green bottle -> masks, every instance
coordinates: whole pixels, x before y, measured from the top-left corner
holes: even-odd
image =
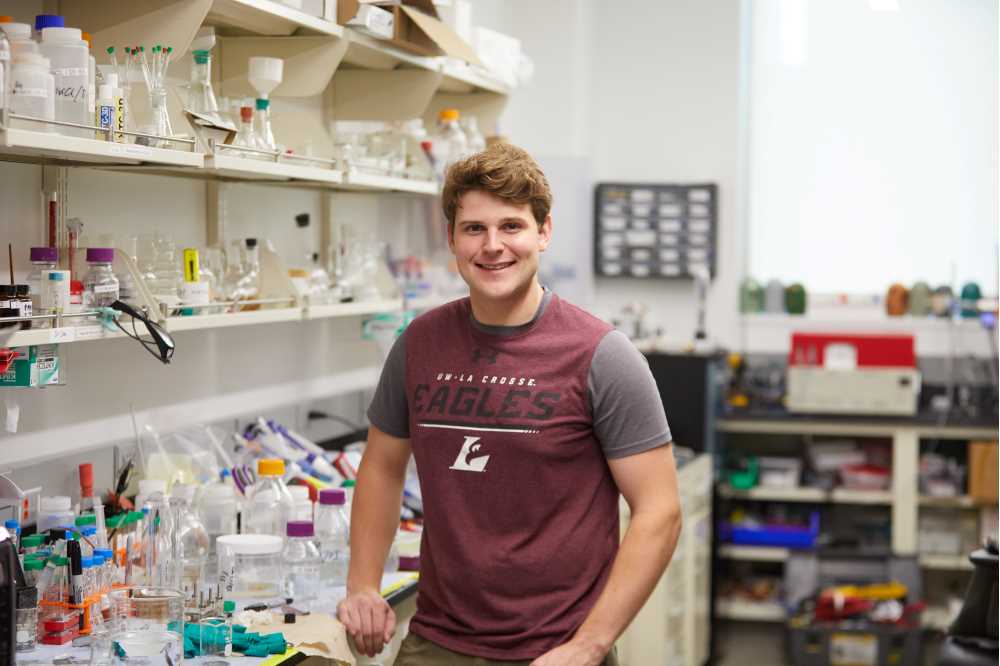
[[[960,294],[960,302],[961,316],[964,318],[973,318],[978,317],[979,313],[977,305],[982,296],[981,290],[978,284],[973,282],[969,282],[962,287]]]
[[[785,288],[785,309],[789,314],[800,315],[804,315],[806,311],[807,297],[806,291],[803,285],[799,283],[794,283]]]
[[[764,311],[764,291],[761,285],[751,277],[747,277],[742,282],[740,288],[740,310],[742,314],[759,313]]]

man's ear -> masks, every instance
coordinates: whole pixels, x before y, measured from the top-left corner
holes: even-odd
[[[552,232],[552,215],[548,214],[539,229],[540,241],[540,251],[544,252],[547,248],[551,240]]]

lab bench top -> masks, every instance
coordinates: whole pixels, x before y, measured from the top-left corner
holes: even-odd
[[[942,420],[935,414],[919,414],[913,417],[882,417],[867,415],[824,415],[791,413],[786,411],[742,410],[725,414],[716,420],[716,429],[720,432],[754,434],[889,436],[900,430],[915,430],[918,437],[949,439],[996,439],[998,431],[996,421]]]
[[[90,646],[75,647],[69,644],[59,646],[39,644],[33,651],[16,653],[16,663],[20,666],[79,666],[90,663]],[[394,608],[415,595],[419,584],[412,572],[397,572],[383,575],[382,588],[383,596]],[[229,657],[206,656],[183,660],[187,664],[201,665],[211,661],[217,662],[222,661],[228,662],[229,666],[257,666],[266,658],[250,657],[235,654]],[[341,592],[335,592],[325,601],[322,608],[313,608],[318,612],[330,612],[343,597],[346,588],[338,588]]]

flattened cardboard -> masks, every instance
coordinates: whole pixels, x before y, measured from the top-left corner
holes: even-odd
[[[439,52],[435,55],[445,55],[455,57],[474,65],[482,64],[471,47],[465,42],[448,26],[439,20],[421,12],[414,8],[403,5],[397,9],[412,20],[418,30],[410,30],[411,35],[420,31],[437,46]],[[397,40],[400,35],[400,23],[397,11]]]

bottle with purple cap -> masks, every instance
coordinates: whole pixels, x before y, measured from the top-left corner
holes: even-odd
[[[84,279],[84,307],[88,309],[98,307],[108,307],[119,298],[120,287],[119,282],[112,269],[112,265],[114,258],[114,249],[90,247],[86,252],[86,260],[89,266],[89,270]]]
[[[323,584],[329,586],[346,586],[350,555],[349,544],[349,520],[346,514],[346,493],[341,487],[320,490],[318,503],[315,510],[315,529],[322,562],[321,579]]]
[[[58,251],[55,247],[31,247],[30,252],[30,260],[32,267],[27,278],[27,283],[29,287],[29,295],[31,299],[33,313],[42,314],[41,289],[43,278],[49,271],[57,269]]]
[[[287,539],[283,553],[286,593],[297,603],[311,602],[318,597],[321,560],[320,554],[314,542],[314,527],[312,521],[288,521],[286,529]]]

